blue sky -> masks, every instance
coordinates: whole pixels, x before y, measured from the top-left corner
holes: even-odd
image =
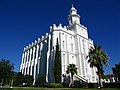
[[[0,0],[0,61],[3,57],[5,59],[9,59],[11,62],[15,64],[15,71],[19,71],[19,66],[20,66],[23,49],[24,47],[30,43],[43,35],[47,32],[49,32],[49,27],[54,24],[57,24],[62,23],[63,25],[67,25],[68,23],[67,18],[72,4],[73,2],[74,6],[78,11],[81,17],[81,24],[82,24],[88,28],[89,36],[92,40],[93,39],[95,44],[101,45],[110,57],[110,68],[114,66],[116,63],[120,62],[120,0],[70,0]],[[105,66],[105,73],[109,73],[109,68]]]

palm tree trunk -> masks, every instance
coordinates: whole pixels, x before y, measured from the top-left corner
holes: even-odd
[[[99,82],[98,86],[101,90],[101,71],[99,69],[98,72]]]
[[[71,73],[71,77],[72,81],[71,87],[73,87],[74,83],[73,82],[73,75]]]

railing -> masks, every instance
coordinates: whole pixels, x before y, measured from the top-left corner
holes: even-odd
[[[87,80],[81,76],[79,75],[75,75],[75,77],[85,82],[87,82]]]

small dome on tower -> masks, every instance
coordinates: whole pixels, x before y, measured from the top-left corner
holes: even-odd
[[[70,15],[77,15],[77,11],[72,4],[72,8],[70,10]]]

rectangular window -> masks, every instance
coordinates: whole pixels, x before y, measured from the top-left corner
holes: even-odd
[[[64,33],[62,33],[62,34],[64,38]]]
[[[38,53],[38,59],[40,56],[40,46],[39,44]]]
[[[72,60],[74,63],[74,56],[72,56]]]
[[[74,60],[74,56],[72,56],[72,60]]]
[[[65,64],[65,54],[63,54],[63,64]]]
[[[30,55],[30,49],[28,52],[28,61],[29,63]]]
[[[24,64],[25,57],[25,53],[23,53],[23,62]]]
[[[85,54],[85,42],[86,41],[82,40],[83,47],[83,51]]]
[[[25,64],[27,61],[27,53],[26,51],[25,60]]]
[[[32,47],[31,56],[31,62],[33,58],[33,49]]]
[[[65,54],[63,54],[63,70],[65,73]]]
[[[35,46],[35,48],[34,59],[36,59],[37,50],[37,46]]]
[[[71,45],[71,51],[73,51],[73,42]]]
[[[63,49],[65,49],[65,41],[63,41]]]
[[[64,73],[65,71],[65,64],[63,70],[64,68]]]

